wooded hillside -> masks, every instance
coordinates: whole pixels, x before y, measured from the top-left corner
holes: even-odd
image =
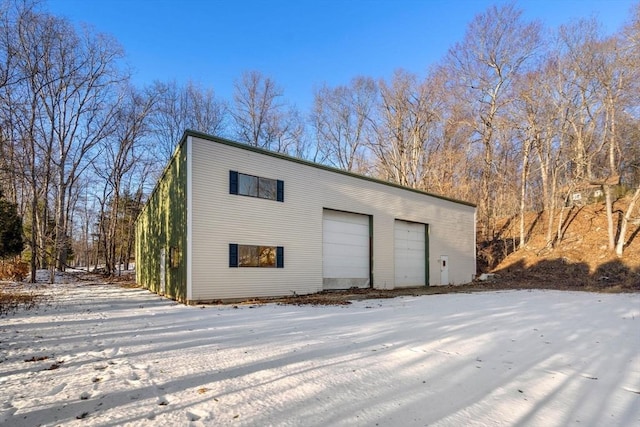
[[[525,216],[525,225],[527,236],[526,243],[523,248],[518,248],[518,220],[512,217],[499,221],[498,238],[492,242],[482,245],[479,254],[480,264],[483,270],[497,273],[496,281],[521,286],[559,288],[608,289],[640,289],[640,217],[636,218],[626,232],[623,239],[625,243],[625,256],[620,258],[611,253],[607,245],[607,216],[604,201],[566,208],[563,222],[554,236],[554,247],[548,244],[545,233],[545,212],[529,213]],[[620,218],[627,209],[632,198],[628,196],[615,201],[612,206],[616,217]]]

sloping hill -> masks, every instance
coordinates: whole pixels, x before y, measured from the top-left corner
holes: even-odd
[[[511,218],[501,221],[498,239],[490,244],[481,244],[478,253],[480,267],[497,274],[495,284],[509,285],[518,287],[579,288],[590,290],[611,288],[618,289],[640,290],[640,209],[637,205],[632,216],[635,220],[629,226],[625,237],[626,247],[622,258],[618,258],[608,249],[607,220],[604,202],[564,209],[560,238],[558,240],[558,212],[555,216],[553,238],[557,240],[551,245],[547,244],[546,234],[548,218],[544,213],[531,213],[526,216],[525,228],[529,234],[524,249],[516,249],[519,236],[519,217]],[[615,201],[613,206],[614,216],[614,226],[618,227],[630,201],[630,196]]]

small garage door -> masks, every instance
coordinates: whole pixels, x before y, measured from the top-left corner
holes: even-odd
[[[394,229],[395,239],[395,287],[423,286],[427,284],[426,261],[426,225],[418,223],[396,220]]]
[[[368,287],[370,282],[370,237],[369,216],[365,215],[329,210],[324,209],[323,214],[323,289],[348,289],[352,287]]]

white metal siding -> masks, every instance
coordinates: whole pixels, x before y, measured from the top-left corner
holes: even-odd
[[[370,273],[369,246],[369,217],[365,215],[329,210],[323,210],[323,289],[347,289],[351,287],[361,287],[368,286]]]
[[[394,218],[430,224],[430,253],[436,255],[430,258],[430,272],[439,272],[438,255],[447,254],[455,269],[450,270],[449,281],[456,284],[469,282],[475,273],[474,220],[474,207],[334,172],[199,138],[192,137],[192,220],[191,287],[193,301],[259,296],[274,296],[320,292],[323,288],[322,256],[323,252],[323,210],[328,209],[366,214],[372,217],[373,241],[373,287],[391,289],[395,288],[394,265]],[[229,243],[284,246],[284,268],[229,268]],[[229,194],[229,170],[284,181],[284,203],[275,201]],[[431,274],[430,285],[439,285],[439,274]]]
[[[421,286],[426,284],[426,264],[425,266],[426,257],[425,224],[396,220],[395,224],[394,260],[395,258],[395,287]]]

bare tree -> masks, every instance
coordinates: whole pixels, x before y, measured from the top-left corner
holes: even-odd
[[[173,154],[177,144],[185,130],[189,129],[213,135],[220,135],[226,133],[228,106],[226,102],[217,98],[213,89],[203,87],[190,81],[186,86],[181,86],[174,81],[167,83],[156,83],[154,89],[157,93],[158,100],[152,116],[152,124],[155,134],[160,144],[156,149],[160,157],[161,166],[166,164]]]
[[[3,74],[8,77],[2,89],[3,140],[12,146],[9,159],[14,162],[11,167],[16,185],[20,185],[24,190],[25,199],[29,198],[29,225],[30,233],[29,244],[31,255],[31,281],[36,282],[36,268],[48,262],[45,254],[50,235],[49,206],[48,194],[51,184],[52,142],[43,140],[41,125],[42,121],[41,94],[45,92],[47,83],[53,83],[39,77],[41,65],[40,61],[45,57],[48,46],[49,34],[54,30],[52,20],[39,14],[32,4],[19,4],[5,2],[3,10],[2,51],[4,56],[6,69]]]
[[[539,119],[542,126],[543,135],[534,148],[538,163],[539,173],[542,185],[542,199],[543,209],[547,215],[546,240],[548,246],[552,246],[554,242],[555,213],[560,199],[559,195],[564,192],[568,195],[573,185],[569,176],[571,171],[568,153],[571,139],[570,122],[569,117],[572,113],[574,104],[572,97],[568,96],[570,89],[570,84],[564,79],[562,71],[563,64],[554,53],[541,67],[540,89],[538,100],[544,107],[540,110]]]
[[[68,23],[56,20],[53,24],[55,29],[50,35],[52,49],[41,58],[37,74],[39,79],[47,79],[46,90],[39,94],[39,99],[44,111],[44,119],[40,125],[45,141],[51,141],[54,148],[52,159],[57,180],[56,227],[54,250],[58,269],[63,270],[66,264],[66,253],[68,233],[68,197],[77,179],[95,156],[94,149],[98,143],[110,134],[115,120],[115,104],[111,101],[112,86],[124,79],[115,67],[116,62],[121,56],[121,51],[113,40],[86,32],[80,35],[75,34]]]
[[[447,71],[444,67],[438,67],[431,70],[424,83],[430,111],[432,111],[429,124],[432,128],[428,133],[429,138],[425,147],[426,155],[425,169],[421,188],[433,192],[470,201],[476,201],[477,195],[477,179],[480,174],[474,161],[475,153],[469,149],[468,141],[472,138],[467,124],[470,120],[466,106],[459,101],[460,97],[455,96],[454,90],[449,83],[450,78]]]
[[[612,187],[618,184],[621,171],[621,156],[622,134],[620,130],[620,122],[638,103],[637,84],[633,69],[638,67],[633,60],[633,50],[627,49],[623,38],[615,36],[604,39],[600,37],[598,24],[593,20],[580,22],[577,26],[560,27],[560,39],[564,45],[563,51],[565,80],[571,84],[569,91],[574,102],[572,112],[568,117],[571,125],[572,169],[572,179],[578,182],[588,182],[601,186],[605,199],[605,206],[607,215],[608,247],[613,251],[615,247],[615,227],[613,215],[613,202]]]
[[[595,52],[599,37],[597,23],[593,20],[582,20],[574,24],[561,26],[559,30],[560,58],[562,64],[560,70],[565,86],[564,97],[572,102],[567,119],[570,125],[571,159],[571,178],[578,182],[584,182],[594,178],[593,169],[593,160],[597,150],[596,140],[598,123],[596,119],[602,108],[602,103],[598,102],[598,96],[599,86],[594,77],[597,59]]]
[[[107,36],[96,34],[87,29],[78,32],[65,20],[38,11],[28,3],[16,3],[5,13],[2,30],[4,62],[10,70],[4,73],[13,83],[2,88],[2,120],[10,127],[4,136],[12,141],[13,154],[19,153],[23,186],[28,189],[31,207],[29,218],[32,277],[35,281],[35,268],[39,265],[53,265],[64,270],[69,244],[70,220],[80,178],[97,154],[97,144],[110,133],[114,118],[113,111],[112,87],[125,78],[116,65],[122,54],[117,44]]]
[[[543,127],[539,121],[544,117],[542,111],[544,104],[541,105],[540,99],[544,99],[539,92],[541,88],[539,79],[540,75],[532,71],[521,78],[518,83],[518,99],[521,101],[515,104],[515,110],[516,120],[521,121],[519,136],[521,143],[520,186],[519,205],[519,248],[524,249],[526,236],[525,231],[525,219],[527,188],[531,166],[531,159],[534,146],[539,146],[542,138]]]
[[[20,19],[10,7],[10,3],[3,1],[0,5],[0,107],[2,111],[0,119],[0,191],[4,191],[4,196],[20,207],[19,212],[24,215],[24,207],[19,204],[18,195],[21,184],[19,177],[21,169],[21,163],[19,157],[19,147],[15,140],[15,136],[12,131],[12,122],[15,115],[12,111],[14,107],[10,101],[12,91],[20,81],[20,76],[16,74],[17,53],[14,48],[15,42],[14,21]]]
[[[331,88],[325,85],[316,91],[313,111],[311,117],[312,125],[316,133],[318,149],[321,154],[321,159],[331,165],[344,170],[362,172],[366,172],[366,144],[372,117],[372,111],[375,105],[377,88],[372,78],[356,77],[348,85]]]
[[[628,225],[632,218],[636,203],[640,200],[640,183],[634,193],[631,199],[627,209],[622,219],[620,227],[620,234],[619,234],[615,249],[616,254],[618,257],[622,257],[624,249],[627,230]],[[640,217],[637,219],[640,220]]]
[[[631,87],[626,94],[628,105],[635,105],[635,108],[622,109],[618,124],[620,151],[620,160],[621,164],[620,169],[623,182],[640,183],[640,121],[637,117],[640,113],[637,108],[640,103],[640,3],[636,3],[630,10],[630,20],[622,30],[620,47],[623,51],[622,56],[624,60],[624,70]]]
[[[622,70],[618,79],[619,83],[625,76],[629,85],[626,95],[632,97],[627,104],[638,106],[640,94],[640,2],[632,8],[630,22],[623,29],[618,51],[622,57]],[[636,205],[640,200],[640,126],[637,119],[623,117],[623,120],[633,123],[631,132],[619,133],[626,135],[627,146],[621,161],[630,165],[630,169],[634,169],[634,173],[630,174],[631,179],[635,180],[636,188],[620,224],[620,230],[615,248],[616,255],[622,258],[624,249],[627,229],[628,225],[631,220]],[[624,92],[616,95],[625,96]],[[633,107],[628,109],[633,112]],[[626,110],[622,110],[623,115]]]
[[[269,77],[265,77],[258,71],[244,72],[240,79],[235,82],[233,119],[235,126],[235,133],[240,140],[250,145],[274,151],[295,155],[302,155],[304,143],[303,138],[304,126],[296,109],[287,105],[284,100],[284,91]]]
[[[521,11],[516,9],[513,3],[501,6],[492,6],[484,13],[476,16],[469,25],[463,41],[453,46],[449,51],[446,62],[455,85],[462,97],[461,102],[465,102],[469,107],[472,120],[469,124],[482,148],[483,162],[481,181],[481,198],[480,203],[481,219],[485,233],[490,233],[494,211],[493,202],[495,195],[492,186],[495,177],[496,165],[495,143],[496,129],[500,124],[504,109],[513,99],[510,93],[513,80],[525,67],[540,45],[540,26],[537,22],[527,23],[523,21]]]
[[[402,70],[397,70],[390,84],[380,80],[380,98],[378,120],[375,130],[375,138],[371,143],[372,150],[376,157],[379,170],[383,178],[399,184],[416,188],[420,186],[424,181],[428,151],[426,147],[431,140],[435,120],[437,113],[429,103],[428,94],[428,85],[423,82],[419,82],[417,76]]]
[[[131,228],[130,220],[131,215],[121,215],[121,211],[126,208],[132,196],[142,192],[139,187],[132,190],[129,186],[125,185],[127,177],[134,175],[136,168],[145,164],[145,152],[140,141],[150,132],[149,118],[156,101],[157,92],[149,91],[145,93],[127,86],[121,96],[116,113],[117,124],[111,137],[104,140],[102,150],[101,161],[96,163],[95,173],[102,178],[103,186],[102,192],[99,197],[100,207],[100,219],[99,224],[101,233],[100,240],[103,245],[105,257],[105,266],[107,273],[112,274],[116,271],[118,240],[126,240],[125,246],[131,247],[133,239],[133,230],[128,230],[128,233],[117,233],[124,226],[123,221],[127,221],[126,227]],[[140,176],[136,176],[137,180],[145,181]]]

